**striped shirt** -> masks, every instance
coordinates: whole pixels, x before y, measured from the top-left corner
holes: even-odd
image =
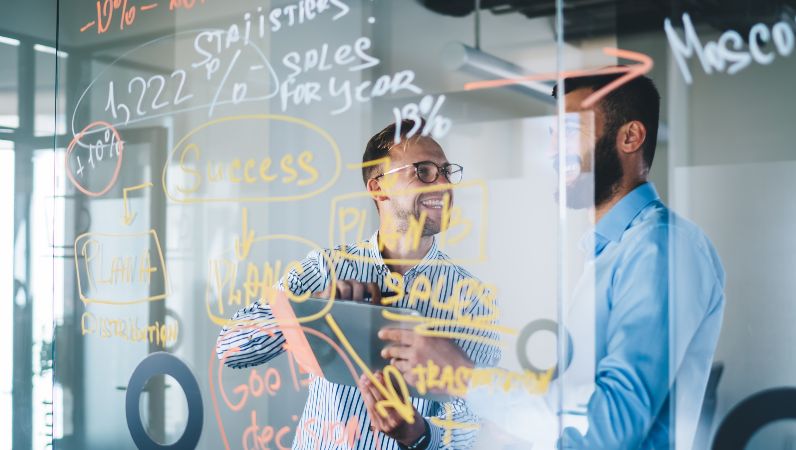
[[[293,443],[293,449],[374,449],[399,450],[398,442],[382,434],[377,435],[370,430],[370,421],[358,387],[333,383],[316,376],[309,385],[309,395]],[[392,306],[415,309],[422,315],[431,319],[454,320],[461,317],[483,318],[488,323],[497,323],[497,307],[489,290],[462,288],[469,284],[483,285],[463,268],[452,263],[449,257],[439,249],[435,238],[431,247],[423,259],[404,274],[405,293]],[[302,271],[292,269],[278,285],[286,286],[296,295],[324,290],[331,282],[329,262],[333,263],[333,271],[337,279],[376,283],[383,291],[387,291],[385,280],[391,274],[379,251],[376,232],[370,239],[356,244],[337,247],[333,250],[313,251],[301,262]],[[274,325],[263,327],[250,327],[246,323],[267,321],[273,319],[269,305],[256,302],[237,312],[233,317],[233,323],[223,329],[218,339],[217,352],[220,359],[228,350],[238,348],[235,352],[226,355],[226,365],[233,368],[242,368],[265,363],[283,352],[284,338]],[[457,398],[445,403],[413,397],[410,402],[429,424],[431,435],[430,449],[448,448],[465,450],[474,444],[478,427],[451,427],[444,429],[431,422],[431,417],[468,424],[479,424],[479,419],[470,410],[464,400]],[[501,354],[498,347],[473,339],[455,339],[457,343],[478,367],[496,366]],[[351,424],[354,417],[359,426],[358,437],[351,448],[348,440],[333,442],[329,439],[322,441],[324,424],[335,423]],[[497,341],[498,335],[493,332],[450,326],[435,329],[464,333]],[[418,300],[410,295],[408,288],[425,284],[425,279],[416,285],[417,280],[424,278],[431,281],[430,298]],[[454,298],[461,310],[455,312],[446,302]]]

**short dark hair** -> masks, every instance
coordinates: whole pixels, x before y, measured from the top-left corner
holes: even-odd
[[[651,167],[656,148],[660,109],[660,95],[653,81],[644,75],[635,78],[623,84],[610,92],[596,103],[600,107],[606,119],[605,130],[617,130],[626,123],[635,120],[640,121],[646,128],[647,134],[643,147],[643,155],[647,168]],[[596,91],[621,77],[624,73],[565,78],[564,87],[565,95],[582,88],[588,88]],[[553,86],[552,97],[557,98],[558,86]]]
[[[368,181],[379,169],[379,165],[367,165],[367,163],[376,160],[387,157],[390,149],[395,145],[396,123],[393,122],[371,137],[366,145],[362,160],[363,164],[362,171],[363,182],[367,185]],[[406,136],[415,126],[415,121],[410,119],[403,119],[400,125],[400,141],[404,142]],[[419,129],[420,131],[425,127],[426,121],[421,118]],[[421,132],[417,131],[410,139],[414,139],[421,136]]]

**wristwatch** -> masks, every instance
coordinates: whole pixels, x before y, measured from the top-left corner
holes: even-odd
[[[416,441],[408,445],[404,445],[398,442],[399,447],[403,450],[426,450],[431,440],[431,435],[429,423],[423,418],[425,427],[424,432]]]

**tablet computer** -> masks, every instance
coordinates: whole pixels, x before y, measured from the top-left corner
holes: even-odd
[[[374,305],[367,303],[335,299],[330,308],[328,299],[311,298],[301,301],[290,301],[283,295],[278,295],[271,305],[275,318],[291,352],[301,366],[312,373],[334,383],[355,386],[362,371],[360,361],[372,371],[381,370],[390,363],[379,354],[387,344],[377,336],[378,331],[383,328],[399,328],[412,329],[417,321],[396,321],[385,318],[383,311],[410,317],[420,317],[420,313],[412,309]],[[451,396],[436,394],[419,395],[415,389],[408,385],[411,396],[446,401]],[[305,320],[315,316],[315,320]],[[332,320],[327,319],[328,314]]]

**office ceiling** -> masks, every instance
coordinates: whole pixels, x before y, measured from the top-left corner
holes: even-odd
[[[635,33],[649,31],[660,31],[666,16],[676,20],[686,10],[694,22],[705,24],[719,31],[734,29],[744,35],[753,24],[760,22],[774,23],[786,15],[792,19],[796,13],[796,0],[605,0],[564,0],[564,31],[567,39],[580,39],[612,34]],[[554,17],[556,10],[556,0],[480,0],[481,10],[497,14],[522,14],[529,18]],[[471,14],[475,8],[476,0],[416,0],[428,9],[443,15],[462,17]]]

